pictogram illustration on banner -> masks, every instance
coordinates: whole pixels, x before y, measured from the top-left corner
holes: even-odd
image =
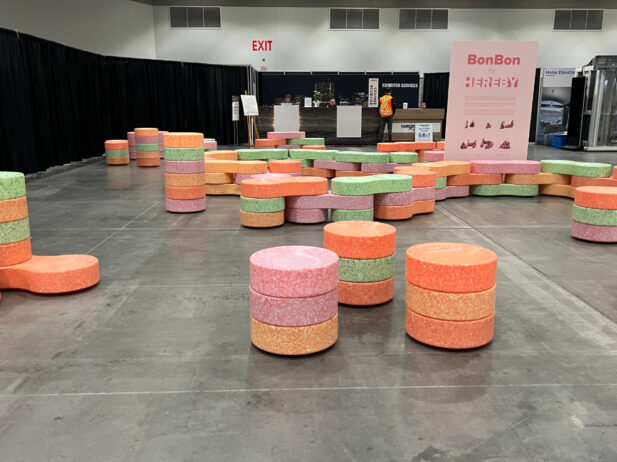
[[[451,61],[447,119],[446,124],[446,138],[445,159],[452,160],[501,159],[506,160],[527,159],[527,154],[538,46],[538,42],[502,41],[464,41],[453,42]]]

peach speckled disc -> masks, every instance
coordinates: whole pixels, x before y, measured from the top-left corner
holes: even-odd
[[[353,177],[370,176],[375,174],[371,173],[370,173],[358,171],[352,171],[336,170],[335,173],[335,177]]]
[[[204,148],[204,137],[202,133],[182,132],[176,132],[174,133],[165,133],[163,136],[163,146],[170,148]]]
[[[571,185],[575,187],[586,186],[598,186],[617,187],[617,178],[592,178],[588,177],[572,176],[571,179]]]
[[[338,312],[338,293],[337,289],[321,295],[310,297],[274,297],[261,294],[250,288],[250,312],[252,317],[260,322],[272,325],[292,327],[317,324],[328,320],[335,316]]]
[[[322,351],[332,346],[338,340],[338,314],[324,322],[308,326],[294,327],[288,327],[276,326],[263,323],[251,317],[251,341],[257,348],[270,353],[281,355],[305,355]]]
[[[412,164],[413,167],[422,168],[428,168],[435,172],[437,177],[442,177],[467,174],[471,173],[471,163],[464,161],[438,161],[440,162],[424,163],[416,163]]]
[[[200,186],[181,187],[165,186],[165,192],[166,198],[171,199],[189,200],[194,199],[199,199],[205,197],[206,193],[206,185]]]
[[[496,288],[495,286],[485,291],[465,293],[452,293],[435,291],[424,289],[407,282],[406,285],[406,307],[421,315],[436,319],[456,321],[461,321],[474,320],[484,318],[494,313],[495,309]]]
[[[301,172],[303,176],[311,176],[325,178],[334,178],[336,174],[336,171],[328,169],[323,169],[311,167],[302,167]]]
[[[28,212],[26,195],[21,197],[12,199],[0,200],[0,223],[10,222],[23,219],[28,217]]]
[[[272,173],[301,173],[301,160],[290,159],[280,160],[274,159],[269,161],[269,171]]]
[[[543,173],[531,174],[509,174],[505,175],[505,183],[523,185],[530,185],[537,184],[541,185],[550,184],[554,184],[569,185],[572,177],[568,175],[548,173],[542,172]]]
[[[552,184],[546,185],[540,185],[539,191],[541,195],[546,195],[574,198],[576,189],[575,187],[570,185]]]
[[[200,186],[205,185],[205,174],[201,173],[191,174],[175,174],[165,173],[165,186],[180,187]]]
[[[135,128],[133,133],[135,137],[159,136],[159,132],[157,128]]]
[[[494,333],[494,314],[481,319],[470,321],[451,321],[435,319],[418,314],[408,308],[406,311],[406,320],[405,325],[406,331],[411,337],[420,342],[429,345],[442,348],[455,349],[465,349],[476,348],[487,344],[493,339]]]
[[[205,152],[204,156],[204,160],[238,160],[238,156],[236,151],[228,150],[219,150],[217,151],[211,151]]]
[[[389,302],[394,296],[394,277],[385,280],[376,282],[357,282],[339,281],[338,291],[339,297],[339,303],[357,306],[371,306]]]
[[[206,195],[233,195],[240,196],[241,189],[240,185],[236,184],[206,184]]]
[[[205,173],[205,184],[229,184],[234,183],[234,174],[230,173]]]
[[[270,228],[283,225],[285,221],[285,211],[271,212],[248,212],[240,210],[240,224],[246,227],[257,228]]]
[[[494,185],[501,184],[503,180],[503,174],[491,174],[471,173],[467,174],[450,176],[447,179],[447,186],[458,186],[481,185]]]
[[[341,221],[326,225],[324,228],[324,248],[329,249],[336,253],[340,257],[354,259],[371,259],[384,258],[393,254],[396,249],[396,228],[388,224],[369,221]]]
[[[286,144],[286,139],[268,138],[261,138],[255,140],[255,146],[256,148],[263,147],[275,147]]]
[[[575,194],[574,203],[579,206],[589,208],[609,210],[617,210],[617,188],[613,187],[599,186],[583,186],[577,188]]]
[[[260,198],[269,198],[302,195],[313,195],[326,194],[328,191],[328,180],[324,178],[310,177],[291,177],[287,178],[268,179],[264,178],[244,180],[241,185],[241,195],[245,197]]]
[[[426,289],[452,293],[458,293],[477,292],[487,290],[496,285],[497,255],[493,251],[482,247],[469,244],[449,242],[436,242],[416,245],[407,249],[406,256],[406,273],[407,281],[413,284]]]
[[[125,156],[123,157],[106,157],[106,164],[109,165],[127,165],[131,162],[129,156]]]
[[[338,256],[332,251],[318,247],[304,246],[282,246],[265,249],[254,253],[250,258],[250,285],[252,289],[261,294],[277,297],[310,297],[324,294],[336,289],[338,282]]]
[[[258,160],[256,161],[239,161],[217,160],[205,160],[205,173],[231,173],[254,174],[267,173],[267,162]]]
[[[138,152],[138,156],[136,160],[136,163],[138,167],[156,167],[160,166],[160,157],[159,159],[158,152],[156,158],[140,158]]]
[[[206,197],[198,199],[190,200],[184,200],[166,199],[166,210],[170,212],[181,213],[189,213],[198,212],[202,211],[206,209]]]
[[[418,165],[425,165],[423,164],[416,164],[415,167],[397,167],[393,170],[395,174],[399,174],[412,176],[412,184],[413,188],[430,187],[435,187],[436,183],[437,174],[433,171],[428,168],[416,166]]]
[[[32,258],[31,245],[30,237],[21,241],[8,244],[0,245],[0,267],[9,266],[24,262]]]
[[[62,255],[58,256],[34,256],[29,260],[19,264],[0,268],[0,289],[17,289],[46,294],[72,292],[90,287],[98,283],[100,279],[99,270],[99,263],[97,258],[89,255]]]

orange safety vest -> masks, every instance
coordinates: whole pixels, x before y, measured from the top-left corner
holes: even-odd
[[[380,98],[380,108],[379,110],[381,117],[388,117],[393,115],[392,102],[393,97],[389,95],[385,95]]]

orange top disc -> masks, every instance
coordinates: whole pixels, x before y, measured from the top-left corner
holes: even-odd
[[[584,186],[576,188],[574,203],[579,206],[589,208],[609,210],[617,210],[617,187],[595,186]]]
[[[109,140],[105,141],[104,146],[106,150],[120,150],[129,149],[128,140]]]
[[[310,177],[289,177],[287,178],[256,178],[243,180],[241,184],[241,195],[245,197],[258,198],[270,198],[291,196],[314,195],[326,194],[328,191],[328,181],[326,178]]]
[[[159,135],[159,132],[157,128],[135,128],[134,130],[134,134],[136,137],[157,136]]]
[[[394,254],[396,247],[396,228],[388,224],[370,221],[341,221],[328,224],[324,228],[324,248],[331,250],[338,254],[341,258],[360,259],[371,259],[384,258]]]
[[[209,151],[205,152],[204,157],[205,160],[238,160],[238,156],[236,151],[230,150],[218,150],[216,151]]]
[[[190,132],[176,132],[172,133],[165,133],[163,136],[163,143],[164,147],[173,148],[204,148],[204,136],[202,133]]]
[[[406,277],[409,282],[417,286],[430,290],[452,293],[467,293],[487,290],[496,285],[497,255],[489,249],[469,244],[446,242],[437,242],[417,245],[409,248],[406,253]]]
[[[269,171],[272,173],[301,173],[301,160],[287,159],[283,160],[269,160]]]
[[[437,174],[432,170],[427,168],[421,167],[394,167],[394,174],[399,174],[412,176],[412,188],[429,187],[434,187],[436,183]]]

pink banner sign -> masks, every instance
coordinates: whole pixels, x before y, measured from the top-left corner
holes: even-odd
[[[463,160],[468,161],[481,159],[504,160],[522,160],[527,159],[528,144],[538,46],[538,42],[502,41],[453,41],[451,60],[446,132],[447,139],[444,156],[446,160]]]

